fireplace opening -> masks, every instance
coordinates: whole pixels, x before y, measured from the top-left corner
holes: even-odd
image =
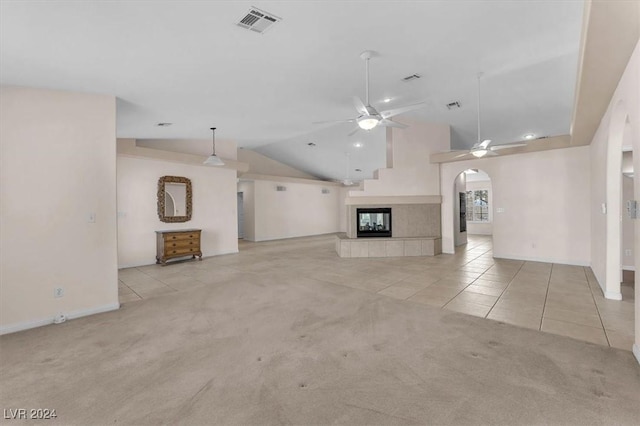
[[[357,208],[357,237],[392,237],[391,220],[391,208]]]

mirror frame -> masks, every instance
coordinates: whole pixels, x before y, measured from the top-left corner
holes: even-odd
[[[157,200],[158,216],[161,221],[167,223],[186,222],[192,219],[192,187],[191,180],[185,177],[171,176],[161,176],[158,181]],[[186,184],[186,216],[165,216],[165,183],[182,183]]]

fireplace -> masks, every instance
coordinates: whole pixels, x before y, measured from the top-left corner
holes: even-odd
[[[357,208],[357,237],[392,237],[391,220],[391,208]]]

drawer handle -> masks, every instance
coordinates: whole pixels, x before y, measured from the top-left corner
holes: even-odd
[[[176,236],[173,236],[170,238],[175,239],[176,239]]]
[[[174,243],[171,245],[175,247],[176,245],[176,243]]]
[[[173,250],[172,253],[175,254],[176,252],[176,250]]]

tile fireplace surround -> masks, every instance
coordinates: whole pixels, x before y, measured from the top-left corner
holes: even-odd
[[[336,236],[335,246],[337,254],[341,257],[393,257],[416,256],[433,256],[441,253],[441,207],[439,203],[414,203],[410,204],[357,204],[347,205],[347,232]],[[387,208],[392,208],[392,238],[357,238],[357,208]]]

